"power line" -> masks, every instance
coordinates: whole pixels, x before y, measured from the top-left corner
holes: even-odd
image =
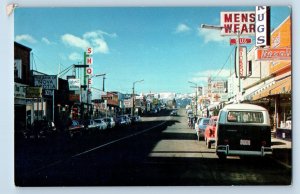
[[[227,63],[230,58],[235,47],[233,47],[229,55],[226,60],[226,61],[223,65],[221,69],[219,71],[216,76],[212,77],[212,79],[214,79],[219,76],[219,75]]]

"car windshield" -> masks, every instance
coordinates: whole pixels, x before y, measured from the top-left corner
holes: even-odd
[[[72,121],[72,126],[76,126],[79,125],[78,121]]]
[[[202,120],[202,125],[207,125],[209,123],[209,119],[202,119],[201,122]]]
[[[97,123],[99,123],[103,122],[99,119],[93,120]]]

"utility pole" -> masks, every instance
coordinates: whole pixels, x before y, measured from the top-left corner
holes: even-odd
[[[134,101],[135,97],[135,90],[134,92],[135,85],[136,83],[144,81],[145,80],[141,80],[133,82],[132,93],[132,106],[131,115],[134,116],[134,112],[136,111],[134,111],[135,107]]]
[[[196,94],[195,99],[195,114],[197,117],[197,107],[198,109],[197,105],[198,107],[198,102],[197,93],[198,87],[197,83],[196,83],[189,81],[188,82],[190,83],[194,85],[196,85],[192,87],[196,89],[195,96]]]

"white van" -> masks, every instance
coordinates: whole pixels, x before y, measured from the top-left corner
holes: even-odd
[[[217,123],[216,136],[216,153],[220,159],[225,159],[228,155],[243,156],[263,156],[267,155],[272,154],[271,143],[271,133],[270,120],[268,111],[264,108],[260,106],[249,104],[232,104],[224,107],[219,113],[219,118]]]

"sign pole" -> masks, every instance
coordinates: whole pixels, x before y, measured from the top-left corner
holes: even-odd
[[[53,113],[52,116],[52,120],[54,123],[55,115],[55,104],[54,102],[55,98],[55,94],[54,96],[55,93],[53,89],[52,91],[52,109]]]
[[[237,96],[241,95],[241,86],[240,71],[240,62],[241,64],[240,59],[240,45],[239,41],[240,37],[240,33],[241,32],[237,31],[237,48],[238,52],[237,50],[238,67],[238,81],[239,89],[238,94]],[[237,99],[237,102],[240,103],[240,99]]]
[[[86,67],[84,67],[84,76],[83,74],[84,78],[83,76],[84,83],[84,86],[86,86]],[[84,52],[84,63],[82,64],[86,65],[86,52]],[[84,109],[84,103],[82,109],[83,107],[83,113],[82,118],[85,118],[83,117],[85,112]],[[87,95],[87,92],[85,91],[87,91],[85,87],[84,92],[86,92]],[[87,110],[88,108],[88,101],[87,103]]]

